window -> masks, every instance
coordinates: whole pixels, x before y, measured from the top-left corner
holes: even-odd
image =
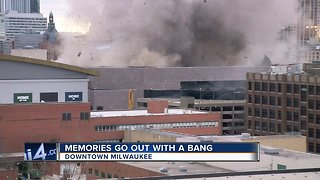
[[[292,107],[292,99],[291,98],[287,98],[287,107]]]
[[[319,139],[320,139],[320,129],[316,129],[316,138]]]
[[[287,121],[292,121],[292,112],[288,112],[288,110],[286,114],[287,114]]]
[[[278,110],[278,117],[277,115],[279,121],[280,120],[282,119],[282,114],[281,110]]]
[[[301,101],[303,102],[307,102],[307,90],[306,85],[301,85]]]
[[[67,112],[63,113],[62,114],[62,120],[66,121],[67,120],[71,120],[71,113]]]
[[[252,116],[252,111],[251,107],[248,107],[248,116]]]
[[[293,106],[297,108],[299,107],[299,99],[298,98],[294,98],[294,101]]]
[[[268,118],[268,110],[266,109],[262,109],[262,117],[264,118]]]
[[[262,91],[268,91],[268,83],[263,82],[262,85]]]
[[[306,130],[307,129],[307,125],[306,121],[302,120],[301,119],[300,126],[302,130]]]
[[[293,120],[297,122],[299,121],[299,112],[294,112],[294,115]]]
[[[287,84],[287,93],[292,93],[293,92],[292,89],[293,91],[292,84]]]
[[[282,102],[281,97],[277,97],[277,106],[282,106]]]
[[[252,90],[252,82],[248,82],[248,90]]]
[[[261,102],[260,96],[259,95],[255,95],[255,102],[256,104],[260,104]]]
[[[224,106],[223,109],[223,111],[232,111],[233,107],[232,109],[232,106]]]
[[[292,126],[291,125],[287,125],[286,132],[292,132]]]
[[[81,112],[80,115],[80,120],[89,120],[90,114],[89,112]]]
[[[234,119],[243,119],[244,118],[244,114],[234,114]]]
[[[255,121],[255,128],[256,130],[260,130],[260,122],[259,121]]]
[[[232,114],[223,114],[223,119],[232,119]]]
[[[282,125],[281,124],[277,124],[277,131],[278,133],[282,133]]]
[[[248,103],[252,103],[252,96],[250,95],[248,95]]]
[[[243,111],[244,109],[244,107],[242,106],[235,106],[234,109],[234,111]]]
[[[277,84],[278,90],[278,92],[282,92],[282,84]]]
[[[269,105],[275,105],[275,97],[274,96],[270,96],[269,99]]]
[[[316,146],[316,152],[319,153],[320,153],[320,144],[317,143]]]
[[[316,100],[316,109],[319,110],[320,110],[320,101],[318,100]]]
[[[266,96],[262,96],[262,104],[267,105],[268,105],[268,97]]]
[[[319,125],[320,125],[320,115],[316,115],[316,124]]]
[[[260,115],[260,109],[259,108],[255,108],[255,117],[260,117],[261,113]]]
[[[254,83],[255,85],[255,89],[256,91],[260,91],[261,90],[260,87],[260,82],[256,82]]]
[[[293,131],[295,132],[299,132],[299,127],[297,126],[293,126]]]
[[[316,86],[316,95],[320,95],[320,86]]]
[[[252,121],[250,120],[248,120],[248,129],[252,129]]]
[[[314,129],[313,128],[309,128],[308,131],[308,137],[310,138],[314,138]]]
[[[295,83],[294,88],[294,94],[299,94],[300,88],[299,90],[299,85],[296,85]]]
[[[302,106],[301,109],[301,116],[306,116],[307,114],[307,112],[306,107]]]
[[[314,143],[313,142],[309,142],[308,145],[308,151],[310,152],[314,152]]]
[[[221,107],[219,106],[214,106],[213,108],[212,106],[212,111],[221,111]]]
[[[308,116],[308,123],[312,123],[313,125],[314,121],[314,114],[309,113]]]
[[[314,105],[314,100],[310,99],[309,99],[308,103],[309,107],[309,109],[314,109],[315,108]]]
[[[269,91],[271,92],[275,92],[276,90],[276,88],[275,83],[270,83],[269,86]]]
[[[314,94],[315,89],[313,85],[309,85],[309,87],[308,91],[309,95],[314,95],[315,93]]]
[[[264,131],[268,131],[268,129],[267,122],[262,122],[262,130]]]
[[[275,132],[275,124],[274,123],[270,123],[269,126],[270,132]]]
[[[269,110],[269,118],[274,119],[275,119],[275,111],[273,110]]]
[[[40,102],[58,102],[58,93],[54,92],[51,92],[47,93],[40,93]]]

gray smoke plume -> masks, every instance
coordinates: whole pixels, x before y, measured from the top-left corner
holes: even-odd
[[[295,42],[284,41],[279,39],[279,34],[282,28],[288,25],[295,24],[297,19],[297,0],[186,0],[95,0],[87,1],[69,0],[70,14],[75,22],[90,22],[90,30],[85,40],[79,41],[72,39],[65,39],[62,48],[63,52],[60,61],[79,65],[92,66],[204,66],[239,65],[260,65],[267,55],[273,63],[282,63],[289,62],[292,49]]]

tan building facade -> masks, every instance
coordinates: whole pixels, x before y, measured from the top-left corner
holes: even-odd
[[[309,152],[320,153],[320,78],[316,76],[319,64],[304,64],[304,71],[308,73],[295,74],[273,74],[251,73],[247,73],[247,103],[246,124],[248,128],[248,132],[254,135],[268,135],[283,134],[295,132],[300,132],[307,137],[307,146]]]

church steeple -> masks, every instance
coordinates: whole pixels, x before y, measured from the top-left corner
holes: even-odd
[[[53,17],[53,13],[51,12],[50,11],[49,18],[49,23],[54,23]]]

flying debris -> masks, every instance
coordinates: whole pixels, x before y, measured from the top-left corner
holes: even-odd
[[[79,50],[78,57],[80,57],[82,53],[81,50],[80,52]]]

